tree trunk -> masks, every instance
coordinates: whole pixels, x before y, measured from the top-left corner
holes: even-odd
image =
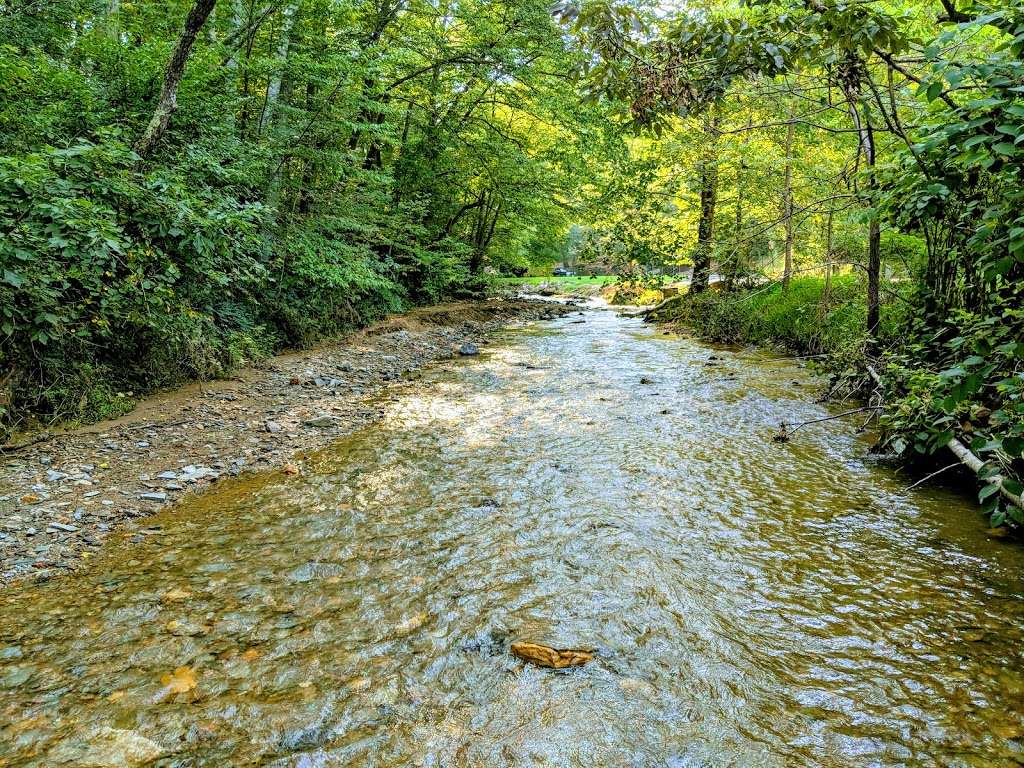
[[[234,49],[225,63],[226,68],[230,74],[230,87],[232,96],[230,106],[229,122],[233,129],[237,124],[238,88],[237,77],[239,49]],[[242,0],[232,0],[231,7],[232,11],[230,25],[229,39],[233,39],[239,36],[243,27],[245,14],[242,4]]]
[[[287,64],[291,34],[300,3],[294,2],[284,8],[281,26],[281,35],[277,50],[275,67],[268,83],[264,107],[260,120],[259,133],[263,134],[269,126],[280,95],[283,79],[282,73]]]
[[[186,18],[185,23],[166,68],[161,93],[153,115],[145,130],[135,144],[134,149],[139,156],[144,158],[148,156],[162,137],[177,106],[177,92],[191,49],[198,34],[215,6],[216,0],[196,0]]]
[[[880,321],[880,226],[877,217],[873,214],[869,227],[866,271],[867,275],[867,355],[872,358],[877,352],[877,333]],[[860,94],[855,82],[857,62],[847,71],[854,73],[844,78],[843,87],[849,111],[859,138],[860,148],[864,155],[868,170],[867,190],[864,197],[869,204],[876,189],[876,144],[873,126],[866,114],[863,118],[860,111]]]
[[[314,152],[305,159],[299,197],[298,209],[299,213],[304,215],[309,213],[312,207],[313,197],[313,188],[316,182],[316,165],[314,159],[319,154],[320,140],[315,138],[312,142]],[[315,98],[317,89],[315,81],[311,79],[306,83],[305,106],[307,113],[313,114]]]
[[[734,243],[726,274],[726,289],[730,291],[734,289],[739,271],[740,247],[743,222],[744,190],[744,179],[742,160],[737,175],[734,234]]]
[[[707,289],[709,283],[714,235],[714,229],[718,192],[718,159],[717,155],[718,121],[717,111],[713,110],[705,131],[708,136],[705,152],[701,167],[700,186],[700,196],[701,206],[697,245],[693,258],[694,265],[689,292],[694,294],[702,292]]]
[[[830,207],[827,219],[826,232],[826,250],[825,279],[822,297],[822,304],[827,305],[830,301],[831,297],[832,277],[833,264],[832,260],[833,254],[834,226],[834,209]]]
[[[873,357],[878,351],[879,341],[878,337],[879,325],[882,321],[882,304],[881,295],[882,273],[882,228],[879,224],[879,217],[872,213],[867,229],[867,354]],[[874,174],[874,133],[869,122],[867,125],[867,135],[871,150],[868,162],[869,174],[867,180],[868,196],[872,195],[877,182]]]
[[[120,37],[119,12],[120,10],[120,0],[108,0],[106,17],[105,22],[105,30],[108,36],[115,41],[119,41]]]
[[[783,201],[785,224],[785,258],[783,280],[782,284],[784,292],[789,290],[793,272],[794,239],[793,220],[793,187],[792,178],[794,127],[794,115],[791,107],[788,121],[785,150],[786,154],[785,165]]]

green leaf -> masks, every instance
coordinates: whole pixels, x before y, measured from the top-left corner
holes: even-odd
[[[979,492],[979,501],[984,501],[995,494],[999,492],[999,486],[995,483],[988,483]]]
[[[1024,455],[1024,437],[1012,436],[1007,436],[1002,439],[1002,449],[1010,456],[1015,458]]]

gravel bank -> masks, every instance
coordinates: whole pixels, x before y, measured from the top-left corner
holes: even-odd
[[[139,541],[148,534],[141,519],[229,475],[274,469],[292,471],[295,454],[321,447],[374,419],[380,411],[371,398],[394,382],[405,380],[426,364],[464,354],[473,354],[489,333],[516,322],[556,318],[574,309],[561,304],[520,300],[497,300],[423,308],[379,323],[328,346],[276,357],[229,380],[193,385],[149,398],[124,418],[56,435],[46,440],[0,456],[0,585],[27,577],[44,579],[78,568],[115,530]]]

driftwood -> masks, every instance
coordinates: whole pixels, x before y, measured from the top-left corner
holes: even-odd
[[[998,492],[1008,501],[1019,508],[1024,510],[1024,503],[1021,496],[1012,492],[1006,485],[1007,478],[1000,474],[996,474],[986,477],[982,477],[982,473],[987,463],[976,455],[958,439],[954,436],[945,445],[956,457],[962,465],[968,468],[987,484],[996,487]],[[872,366],[867,366],[867,372],[879,387],[883,386],[882,379]]]
[[[667,298],[655,305],[639,311],[633,312],[620,312],[619,315],[627,317],[647,317],[659,311],[668,305],[684,298],[683,294]]]

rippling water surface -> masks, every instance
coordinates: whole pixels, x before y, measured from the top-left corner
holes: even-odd
[[[1024,763],[1024,611],[1021,549],[985,539],[983,520],[969,501],[938,491],[902,491],[907,480],[863,461],[867,446],[851,421],[805,427],[788,445],[770,441],[778,423],[825,416],[806,373],[761,353],[718,351],[600,311],[508,333],[476,359],[438,370],[396,391],[386,419],[310,459],[299,478],[261,477],[233,481],[154,520],[144,544],[113,546],[85,573],[52,583],[0,592],[0,766],[50,765],[313,766],[1010,766]],[[595,663],[563,674],[524,665],[507,652],[515,638],[599,649]]]

